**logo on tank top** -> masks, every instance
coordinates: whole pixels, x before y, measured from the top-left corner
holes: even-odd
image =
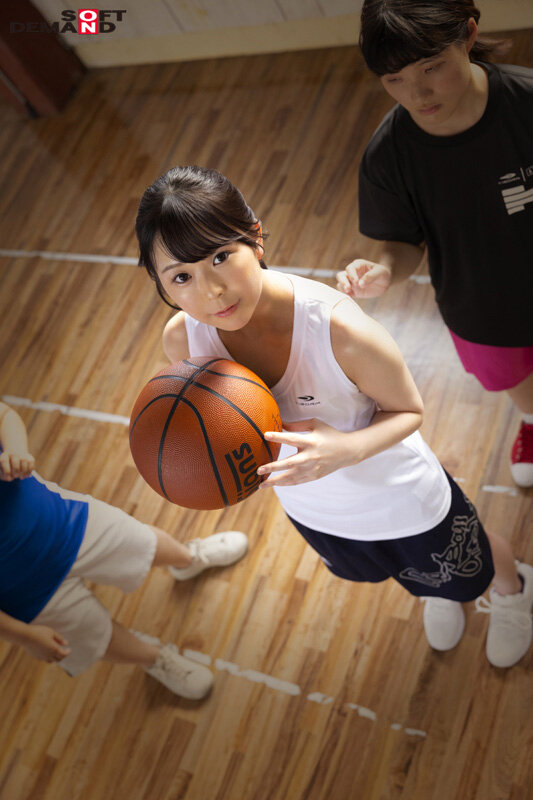
[[[313,406],[320,405],[321,400],[316,400],[314,396],[310,395],[303,395],[297,397],[297,404],[301,406]]]
[[[498,183],[501,188],[502,195],[507,212],[510,215],[524,210],[527,203],[533,202],[533,164],[514,172],[510,172],[505,174],[500,177]]]

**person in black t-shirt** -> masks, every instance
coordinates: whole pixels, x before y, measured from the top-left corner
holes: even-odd
[[[511,472],[518,486],[533,486],[533,326],[532,322],[533,274],[530,263],[533,241],[533,69],[490,64],[486,60],[499,43],[477,40],[478,10],[471,0],[448,2],[433,0],[365,0],[362,11],[360,45],[367,64],[398,104],[384,118],[367,147],[359,171],[360,230],[365,236],[383,241],[379,264],[359,258],[338,274],[338,288],[357,298],[375,297],[386,291],[390,284],[406,278],[418,267],[426,247],[431,278],[439,307],[466,371],[473,373],[488,391],[507,391],[522,414],[522,423],[511,454]]]

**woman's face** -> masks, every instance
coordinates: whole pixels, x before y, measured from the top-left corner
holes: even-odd
[[[451,45],[435,57],[420,60],[408,65],[397,73],[387,74],[381,77],[381,82],[388,94],[407,110],[412,118],[423,130],[437,135],[453,125],[454,120],[462,119],[467,112],[472,85],[472,73],[467,46],[463,43]]]
[[[166,293],[178,306],[195,319],[223,330],[232,331],[241,329],[250,321],[261,296],[263,271],[259,262],[260,252],[241,242],[232,243],[219,247],[215,253],[200,261],[192,263],[180,263],[162,247],[161,243],[157,242],[154,248],[154,260],[160,282]]]

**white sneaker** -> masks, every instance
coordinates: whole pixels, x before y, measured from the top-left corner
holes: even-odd
[[[171,691],[187,699],[201,699],[211,690],[214,680],[211,671],[205,667],[180,655],[177,646],[170,644],[162,645],[156,663],[151,667],[142,667],[148,674],[160,682]],[[131,631],[141,640],[154,645],[161,644],[157,638],[135,631]]]
[[[424,616],[424,626],[427,639],[432,648],[441,651],[449,650],[455,647],[461,639],[465,624],[465,616],[461,603],[440,597],[426,597],[421,599],[425,600]]]
[[[525,655],[529,648],[533,637],[533,622],[531,614],[533,603],[533,566],[517,562],[517,569],[524,582],[521,592],[511,595],[501,596],[493,589],[489,590],[490,602],[482,596],[475,600],[476,610],[483,613],[491,613],[486,645],[487,658],[492,665],[498,667],[510,667],[516,663]]]
[[[195,577],[207,568],[219,566],[227,566],[234,563],[243,557],[247,551],[248,547],[247,537],[244,533],[236,531],[228,531],[209,536],[203,539],[195,539],[188,542],[187,546],[191,553],[193,560],[190,566],[182,568],[169,567],[169,570],[175,579],[181,581]]]

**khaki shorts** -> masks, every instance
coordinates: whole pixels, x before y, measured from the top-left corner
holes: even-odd
[[[136,520],[121,510],[86,495],[78,495],[77,499],[88,502],[89,506],[87,526],[78,555],[70,571],[48,603],[31,624],[39,624],[51,627],[67,640],[72,653],[57,663],[70,675],[77,676],[105,655],[112,635],[112,622],[109,612],[86,586],[85,579],[117,587],[126,592],[131,592],[140,586],[149,572],[155,555],[157,539],[153,530],[148,526]]]

